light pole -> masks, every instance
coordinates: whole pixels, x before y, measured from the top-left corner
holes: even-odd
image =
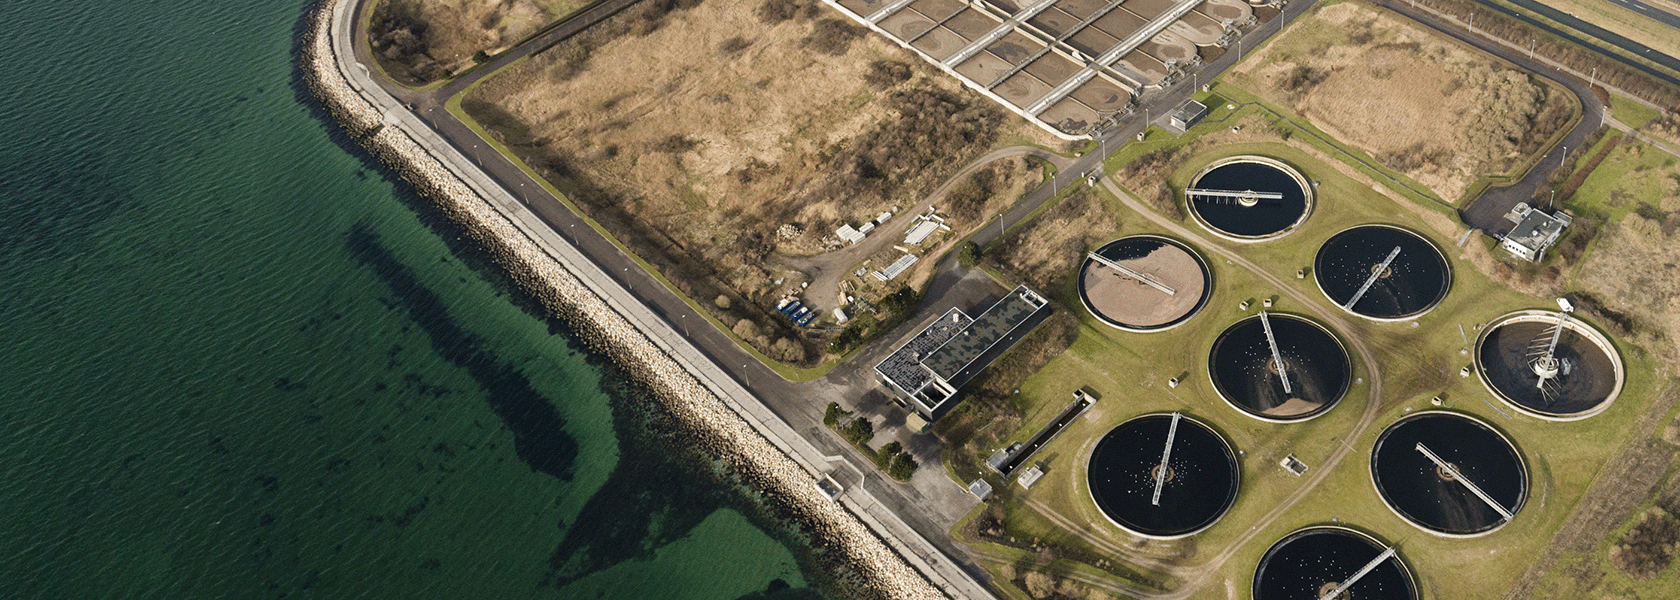
[[[1529,58],[1531,61],[1534,57],[1535,47],[1537,43],[1537,39],[1531,39],[1531,48],[1529,54]]]
[[[1560,158],[1560,168],[1565,167],[1568,151],[1568,147],[1564,145],[1562,155]]]
[[[1589,78],[1589,89],[1596,86],[1596,67],[1594,67]]]
[[[685,333],[685,337],[690,337],[689,330],[686,324],[686,314],[679,314],[684,327]]]

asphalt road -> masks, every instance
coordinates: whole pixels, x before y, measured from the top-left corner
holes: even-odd
[[[1513,4],[1541,15],[1571,29],[1563,30],[1487,0],[1476,0],[1485,8],[1518,19],[1552,34],[1589,48],[1595,48],[1594,44],[1582,39],[1583,33],[1586,37],[1594,38],[1663,66],[1671,71],[1666,72],[1622,56],[1605,52],[1600,52],[1604,56],[1674,85],[1680,85],[1680,77],[1676,77],[1675,72],[1680,72],[1680,59],[1657,52],[1643,45],[1557,10],[1530,0],[1508,0]]]
[[[1610,3],[1621,6],[1644,16],[1651,18],[1674,28],[1680,28],[1680,16],[1635,0],[1608,0]]]

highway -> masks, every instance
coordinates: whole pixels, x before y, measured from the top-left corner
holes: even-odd
[[[1488,0],[1476,0],[1479,4],[1490,10],[1518,19],[1552,34],[1589,48],[1597,47],[1574,32],[1597,39],[1666,68],[1668,70],[1659,69],[1620,55],[1603,51],[1603,55],[1670,84],[1680,85],[1680,59],[1657,52],[1643,45],[1557,10],[1530,0],[1509,0],[1512,4],[1534,12],[1574,30],[1563,30]]]
[[[1635,0],[1607,0],[1612,4],[1618,5],[1658,21],[1674,28],[1680,29],[1680,16]]]

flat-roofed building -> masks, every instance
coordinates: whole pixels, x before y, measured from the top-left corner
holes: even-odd
[[[888,388],[907,400],[912,407],[931,422],[953,407],[957,391],[975,377],[1029,332],[1048,315],[1048,304],[1044,297],[1021,285],[996,302],[977,317],[971,318],[954,307],[926,327],[876,366],[877,375]]]
[[[1188,100],[1170,115],[1170,124],[1180,132],[1186,131],[1197,123],[1208,114],[1208,107],[1194,100]]]
[[[1564,230],[1572,221],[1572,217],[1560,211],[1550,215],[1532,208],[1526,203],[1519,203],[1506,215],[1506,219],[1516,223],[1501,241],[1501,247],[1514,255],[1533,262],[1539,262],[1545,251],[1558,240]]]

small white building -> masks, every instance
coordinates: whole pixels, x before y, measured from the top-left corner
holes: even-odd
[[[1571,215],[1558,211],[1551,215],[1532,208],[1526,203],[1519,203],[1504,217],[1516,225],[1501,239],[1500,246],[1512,254],[1532,262],[1539,262],[1546,250],[1560,238],[1563,231],[1572,221]]]

